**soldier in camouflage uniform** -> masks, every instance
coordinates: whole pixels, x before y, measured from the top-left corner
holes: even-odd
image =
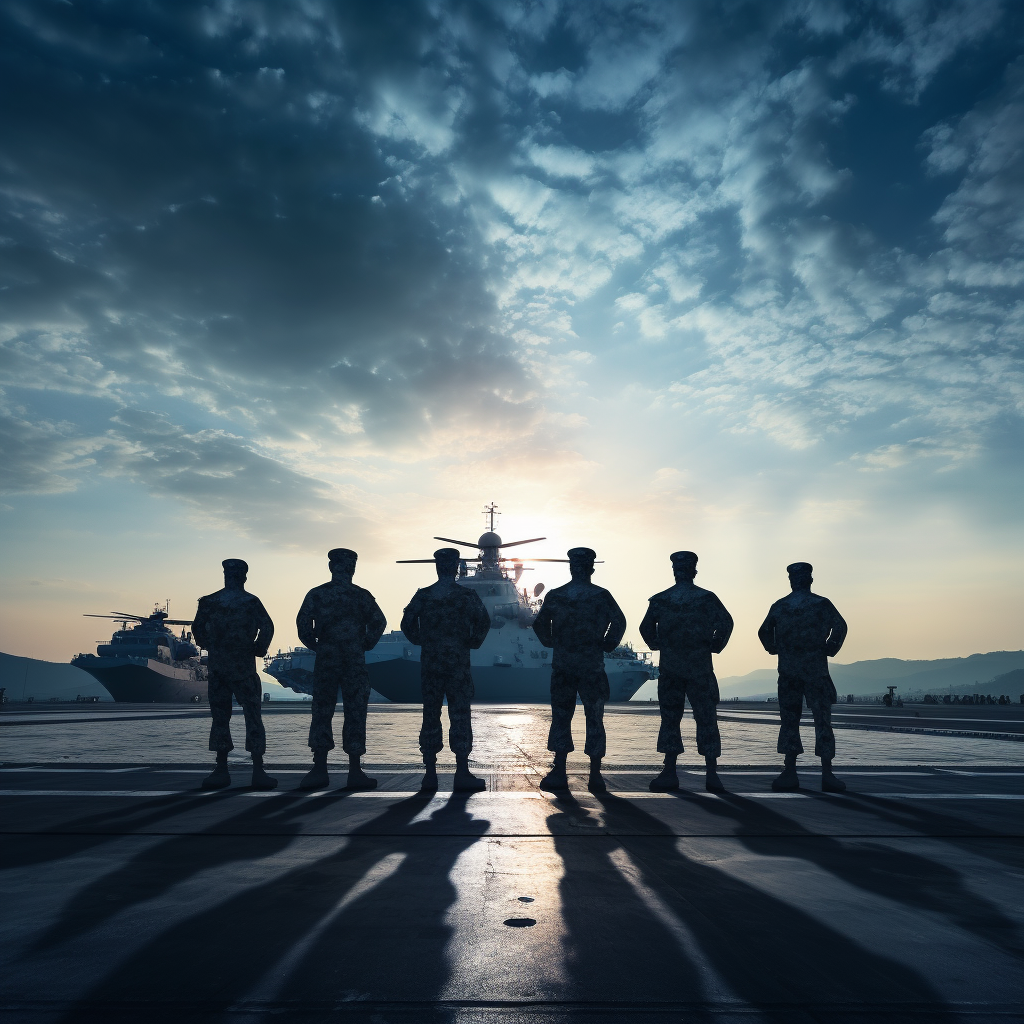
[[[208,749],[217,753],[216,768],[202,783],[203,789],[216,789],[229,786],[231,781],[227,766],[228,753],[233,747],[230,729],[233,695],[243,709],[246,733],[245,748],[251,753],[253,764],[252,783],[253,789],[270,790],[277,786],[277,780],[267,775],[263,768],[266,740],[261,711],[262,686],[253,659],[266,656],[274,633],[273,623],[258,597],[247,592],[244,587],[249,566],[242,559],[226,559],[223,563],[225,587],[216,593],[200,598],[193,624],[193,635],[199,646],[208,652],[208,691],[212,722]]]
[[[487,784],[470,773],[468,760],[472,747],[471,705],[474,689],[470,666],[470,650],[481,647],[490,627],[490,618],[482,601],[474,591],[455,582],[461,556],[456,548],[441,548],[434,553],[438,581],[429,587],[418,590],[404,611],[400,629],[410,642],[421,647],[421,682],[423,702],[423,716],[419,742],[426,769],[421,789],[437,790],[436,755],[443,747],[441,716],[442,703],[447,695],[449,723],[449,745],[458,762],[453,786],[456,791],[470,792],[485,789]]]
[[[795,758],[804,751],[798,731],[804,699],[813,716],[815,732],[815,755],[822,759],[822,791],[843,792],[847,786],[832,774],[831,765],[835,752],[835,739],[831,724],[831,707],[838,697],[829,673],[827,659],[839,653],[847,634],[847,624],[829,599],[811,593],[812,565],[799,561],[787,566],[792,592],[773,604],[757,635],[768,654],[778,655],[778,696],[781,724],[777,750],[785,756],[785,770],[771,783],[774,791],[799,789]]]
[[[335,747],[332,725],[340,686],[343,704],[342,748],[349,758],[347,789],[368,790],[376,787],[377,781],[368,777],[361,769],[360,760],[366,749],[366,721],[370,684],[365,662],[365,653],[376,645],[386,627],[386,620],[371,593],[352,583],[358,555],[350,549],[336,548],[327,553],[332,580],[313,589],[306,595],[296,618],[298,635],[304,646],[316,652],[311,719],[308,744],[313,753],[314,767],[299,783],[299,789],[312,790],[329,787],[327,752]]]
[[[592,549],[579,547],[567,551],[572,582],[550,591],[532,627],[543,646],[553,649],[551,683],[552,717],[547,748],[555,754],[553,768],[539,785],[546,790],[567,790],[566,755],[574,750],[571,727],[577,696],[582,700],[586,721],[585,753],[591,760],[588,788],[593,792],[605,792],[607,788],[601,775],[601,761],[607,749],[603,718],[604,706],[611,693],[604,667],[604,655],[617,647],[625,631],[627,621],[611,594],[591,582],[596,554]]]
[[[697,555],[689,551],[677,551],[670,556],[676,583],[673,587],[652,597],[640,628],[641,635],[650,649],[661,651],[658,686],[661,720],[657,748],[664,756],[665,770],[649,784],[652,791],[678,790],[679,784],[675,763],[683,748],[680,726],[685,700],[689,699],[695,722],[698,753],[706,758],[706,790],[718,793],[724,789],[716,770],[721,744],[716,708],[720,698],[711,656],[721,652],[729,641],[734,622],[716,595],[695,585]]]

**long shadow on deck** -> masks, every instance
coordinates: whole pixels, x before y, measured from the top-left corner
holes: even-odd
[[[958,1014],[925,978],[911,967],[869,949],[805,911],[709,864],[684,855],[677,848],[679,839],[665,824],[630,801],[604,794],[599,797],[608,827],[634,834],[584,838],[555,835],[553,840],[564,862],[563,907],[567,927],[566,958],[576,982],[576,995],[583,1000],[605,991],[604,978],[628,979],[639,1000],[695,1004],[689,1012],[722,1013],[731,1005],[754,1009],[776,1021],[816,1020],[836,1014],[880,1021],[902,1021],[916,1013],[937,1024],[958,1020]],[[610,907],[607,915],[595,914],[593,894],[588,904],[579,899],[580,879]],[[556,802],[564,815],[566,798]]]
[[[1017,958],[1024,958],[1024,946],[1015,923],[995,904],[967,886],[963,874],[942,861],[902,849],[899,844],[851,836],[840,839],[815,833],[761,801],[726,793],[715,800],[697,797],[703,812],[726,818],[735,823],[734,834],[749,851],[764,857],[788,858],[810,862],[851,886],[926,914],[937,914]],[[949,841],[947,837],[935,838],[936,814],[912,814],[924,826],[925,838],[939,844]],[[860,798],[855,805],[859,811],[864,800],[877,812],[879,798]],[[1019,844],[1015,845],[1018,869],[1024,863]],[[835,798],[822,797],[838,810]],[[905,828],[906,814],[898,815]],[[889,805],[907,802],[892,800]]]
[[[222,1013],[235,1022],[273,1007],[269,1020],[281,1020],[296,1012],[304,1019],[327,1019],[342,1005],[357,1008],[360,1000],[429,1002],[439,996],[451,972],[445,954],[451,931],[445,917],[457,894],[448,876],[460,854],[487,830],[489,823],[466,812],[467,797],[454,795],[422,822],[413,820],[430,806],[429,794],[400,801],[344,837],[306,839],[331,849],[327,854],[250,887],[175,924],[132,953],[60,1018],[66,1022],[102,1019],[113,1013],[135,1012],[139,1019],[213,1018]],[[174,848],[191,863],[190,874],[226,862],[222,853],[209,853],[210,838],[200,838],[191,849]],[[253,853],[245,837],[212,837],[215,844],[227,841]],[[148,869],[157,877],[167,861],[150,859]],[[147,869],[144,856],[130,869],[141,878]]]

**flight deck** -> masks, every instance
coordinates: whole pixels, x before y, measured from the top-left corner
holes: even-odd
[[[429,1022],[936,1021],[1001,1022],[1024,1019],[1024,713],[1010,706],[995,714],[914,715],[915,709],[837,709],[837,773],[850,787],[844,795],[821,794],[813,757],[800,758],[801,791],[774,794],[776,720],[769,705],[721,705],[724,795],[707,794],[688,713],[678,793],[651,793],[646,784],[658,772],[656,707],[633,703],[608,707],[607,795],[587,793],[580,714],[568,794],[541,792],[549,711],[542,704],[474,707],[474,770],[489,788],[475,795],[451,793],[453,765],[441,754],[441,792],[420,795],[415,705],[370,705],[366,770],[380,785],[370,793],[344,791],[344,754],[332,750],[333,787],[313,794],[293,789],[308,766],[308,705],[267,707],[268,769],[281,785],[270,794],[247,788],[251,764],[240,749],[232,754],[233,787],[212,793],[197,789],[208,768],[205,709],[150,705],[6,705],[0,713],[0,775],[2,995],[4,1021],[132,1020]]]

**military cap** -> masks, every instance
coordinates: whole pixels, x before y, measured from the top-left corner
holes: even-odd
[[[586,562],[593,563],[596,558],[596,552],[590,548],[584,547],[575,547],[567,551],[567,555],[570,562]]]
[[[813,571],[812,564],[805,562],[796,562],[787,566],[787,573],[791,576],[798,576],[811,575]]]
[[[244,560],[235,558],[230,558],[222,561],[222,566],[225,571],[231,571],[247,573],[249,568],[248,564]]]
[[[338,563],[350,563],[354,565],[356,563],[358,556],[356,552],[350,549],[344,548],[336,548],[330,550],[328,553],[329,564]]]
[[[675,551],[670,555],[670,559],[674,568],[692,568],[696,566],[699,557],[693,551]]]
[[[447,563],[458,562],[461,557],[458,549],[448,547],[439,549],[434,552],[434,559],[436,563]]]

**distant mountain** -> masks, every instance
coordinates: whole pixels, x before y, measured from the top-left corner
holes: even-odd
[[[1024,667],[1024,651],[1001,651],[973,655],[963,658],[928,660],[875,659],[846,664],[830,663],[830,673],[840,695],[850,693],[861,695],[885,692],[887,685],[897,685],[899,694],[917,691],[942,693],[955,692],[1007,693],[1014,696],[1021,691],[1006,688],[1014,683],[1011,679],[996,686],[997,677],[1013,676]],[[759,669],[742,676],[726,677],[720,680],[722,697],[755,696],[769,694],[774,691],[777,675],[773,669]]]
[[[1018,701],[1024,691],[1024,669],[1016,669],[996,677],[976,691],[996,695],[1005,694]]]

